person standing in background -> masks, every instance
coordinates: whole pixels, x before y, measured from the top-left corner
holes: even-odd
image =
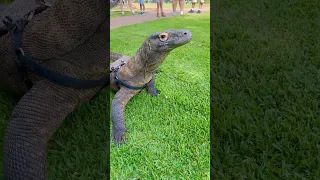
[[[187,13],[194,13],[195,3],[197,3],[197,0],[192,0],[192,9]],[[200,0],[199,8],[197,12],[199,15],[201,13],[201,9],[204,2],[204,0]]]
[[[163,0],[155,0],[154,2],[158,3],[157,4],[157,17],[160,18],[159,8],[161,11],[162,18],[163,17],[165,17],[165,15],[163,11]]]
[[[135,14],[133,10],[132,9],[132,5],[131,0],[127,0],[128,2],[128,3],[130,10],[131,14]],[[123,10],[123,3],[124,5],[123,0],[119,0],[120,2],[120,4],[121,14],[125,14]]]
[[[173,13],[174,17],[176,14],[176,8],[179,1],[180,13],[182,16],[184,14],[183,10],[184,12],[184,0],[172,0]]]
[[[138,0],[138,2],[140,5],[140,14],[144,14],[145,10],[144,0]]]

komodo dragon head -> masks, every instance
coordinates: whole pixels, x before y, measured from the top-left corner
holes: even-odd
[[[168,30],[161,32],[154,33],[147,38],[142,45],[135,55],[130,61],[134,61],[134,64],[138,64],[143,67],[144,71],[151,71],[155,70],[158,66],[160,66],[168,54],[174,49],[181,46],[186,44],[191,41],[192,37],[192,33],[188,30],[184,29],[176,30],[172,29],[168,29]]]
[[[150,35],[149,38],[144,42],[149,45],[150,49],[150,51],[161,52],[168,52],[191,41],[192,37],[192,33],[188,30],[183,30],[185,29],[179,30],[170,29],[163,32],[152,33],[154,34]]]

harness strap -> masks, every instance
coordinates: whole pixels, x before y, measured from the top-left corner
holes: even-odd
[[[147,85],[152,79],[147,83],[143,86],[132,86],[120,80],[117,74],[117,73],[121,66],[122,66],[126,63],[124,63],[115,68],[113,68],[116,81],[116,83],[124,86],[127,88],[135,90],[145,89],[143,88],[147,87]]]
[[[132,86],[128,84],[127,84],[119,79],[117,76],[117,71],[113,71],[115,72],[115,78],[118,84],[122,85],[130,89],[138,90],[141,89],[145,88],[147,85],[141,86]]]
[[[8,33],[8,31],[9,31],[15,26],[15,22],[14,24],[13,21],[9,16],[5,16],[5,19],[1,21],[3,22],[5,26],[1,27],[0,30],[0,36],[2,36]],[[23,17],[26,19],[28,19],[29,22],[34,16],[35,15],[36,15],[42,12],[48,8],[49,6],[41,2],[43,4],[42,6],[35,9],[35,10],[30,12]]]
[[[70,76],[60,74],[56,72],[46,69],[42,67],[35,61],[28,56],[26,56],[20,55],[22,56],[18,56],[18,58],[22,67],[26,67],[33,71],[33,72],[37,72],[40,76],[63,86],[69,87],[77,89],[85,89],[97,87],[102,86],[104,86],[109,82],[110,78],[109,76],[106,76],[98,80],[86,80],[74,78]]]
[[[27,71],[27,67],[26,67],[21,59],[22,55],[24,55],[24,53],[22,49],[20,48],[21,46],[22,32],[24,28],[27,23],[27,21],[23,19],[19,20],[14,23],[11,22],[12,20],[8,18],[6,19],[9,19],[12,24],[12,27],[15,27],[14,32],[14,50],[17,56],[17,59],[15,59],[15,64],[21,76],[29,89],[31,88],[33,84],[29,78],[28,79]]]

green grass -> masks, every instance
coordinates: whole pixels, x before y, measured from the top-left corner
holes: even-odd
[[[7,4],[11,2],[10,0],[0,0],[0,4]]]
[[[212,126],[213,140],[212,163],[214,167],[212,175],[214,179],[320,179],[320,103],[320,27],[319,14],[320,1],[315,0],[285,1],[271,0],[259,1],[251,0],[239,1],[231,0],[214,3],[215,10],[212,21],[213,28],[212,94],[215,101],[212,107]]]
[[[12,97],[8,94],[0,91],[0,163],[0,179],[2,179],[3,175],[2,171],[3,167],[2,161],[3,157],[3,139],[8,122],[11,116],[11,112],[13,108],[13,101]]]
[[[134,54],[148,36],[155,32],[159,32],[170,28],[179,29],[184,28],[189,29],[193,34],[193,40],[188,44],[172,51],[161,66],[158,68],[164,71],[156,76],[156,86],[162,93],[157,97],[152,97],[146,94],[145,90],[131,99],[126,108],[126,128],[131,131],[127,135],[127,143],[118,148],[112,143],[110,156],[111,162],[111,179],[192,179],[209,179],[209,103],[210,83],[209,79],[210,55],[210,48],[209,39],[210,35],[209,22],[209,13],[204,13],[197,16],[187,15],[156,20],[141,24],[132,25],[111,30],[111,51],[118,52],[130,56]],[[112,92],[110,102],[114,96]]]
[[[110,11],[110,18],[113,18],[123,16],[130,16],[131,15],[130,11],[124,11],[124,13],[126,14],[122,15],[120,10],[115,10],[117,11],[114,10],[112,11]]]

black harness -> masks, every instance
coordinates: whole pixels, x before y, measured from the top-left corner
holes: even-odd
[[[132,86],[120,80],[117,74],[117,73],[121,66],[122,68],[122,66],[126,64],[124,63],[123,63],[118,66],[114,68],[113,66],[111,69],[114,73],[115,78],[116,82],[118,85],[122,85],[126,87],[127,88],[135,90],[138,90],[146,88],[148,83],[154,78],[152,76],[152,79],[150,81],[143,86]]]
[[[27,75],[27,68],[43,77],[60,85],[77,89],[86,89],[98,87],[103,87],[110,84],[110,76],[108,75],[98,80],[87,80],[79,79],[52,71],[41,66],[34,60],[30,57],[26,55],[21,47],[22,42],[21,42],[24,29],[28,22],[27,18],[25,18],[12,22],[12,19],[6,15],[6,21],[3,21],[7,28],[1,30],[0,35],[6,34],[10,29],[14,28],[14,49],[17,56],[17,60],[15,63],[24,81],[30,89],[32,87],[32,83]],[[28,16],[32,13],[35,15],[47,9],[47,6],[41,7],[26,15]]]

